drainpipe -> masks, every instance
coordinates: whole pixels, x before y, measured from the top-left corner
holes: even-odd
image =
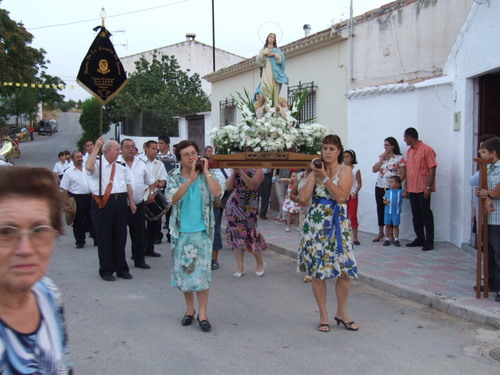
[[[353,26],[353,0],[351,0],[350,3],[350,9],[349,30],[349,75],[350,83],[354,80],[353,67],[354,66],[353,59],[353,39],[354,35]]]

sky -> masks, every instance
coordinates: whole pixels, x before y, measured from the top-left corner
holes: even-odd
[[[105,15],[105,26],[113,34],[112,40],[118,55],[122,57],[166,46],[184,41],[186,33],[195,33],[198,41],[212,46],[212,0],[149,0],[143,1],[117,0],[0,0],[0,8],[8,10],[11,19],[22,24],[34,37],[32,47],[43,48],[49,61],[47,73],[61,78],[68,87],[60,92],[68,99],[83,100],[91,96],[76,83],[78,69],[95,36],[94,27],[102,24],[101,15]],[[215,19],[215,47],[248,58],[256,55],[269,32],[276,32],[279,45],[284,45],[304,37],[303,24],[311,24],[311,33],[319,32],[349,17],[351,0],[213,0]],[[354,16],[362,14],[390,2],[390,0],[352,0]]]

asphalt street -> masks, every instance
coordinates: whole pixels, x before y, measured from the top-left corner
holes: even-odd
[[[232,277],[235,267],[234,257],[228,248],[220,252],[220,269],[213,272],[208,311],[213,328],[210,333],[202,332],[197,324],[183,328],[180,323],[185,308],[182,293],[170,286],[170,244],[163,243],[155,248],[163,257],[146,259],[152,268],[148,270],[137,269],[129,262],[134,279],[105,282],[98,275],[97,248],[90,242],[82,249],[75,249],[71,228],[67,227],[67,235],[59,237],[48,274],[61,289],[64,298],[71,353],[76,374],[377,374],[499,374],[500,366],[480,354],[488,346],[499,342],[499,332],[391,295],[358,281],[352,284],[349,312],[361,327],[357,333],[332,324],[331,332],[323,333],[316,331],[319,316],[309,283],[302,282],[302,274],[297,273],[295,259],[269,251],[265,254],[266,272],[262,278],[254,277],[255,263],[251,254],[245,257],[245,274],[240,280]],[[58,119],[60,130],[56,135],[37,137],[36,142],[21,144],[22,156],[15,163],[52,167],[57,160],[57,153],[65,149],[72,150],[81,133],[77,114],[62,114]],[[334,283],[328,283],[330,320],[335,312]],[[130,257],[130,241],[126,249]]]

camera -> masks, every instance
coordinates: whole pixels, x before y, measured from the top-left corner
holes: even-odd
[[[199,172],[201,172],[203,169],[203,161],[202,159],[198,159],[195,164],[195,170]]]
[[[321,169],[323,165],[323,160],[321,159],[315,159],[313,162],[314,167],[317,169]]]

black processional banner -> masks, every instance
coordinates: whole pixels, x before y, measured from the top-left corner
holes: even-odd
[[[110,39],[111,35],[104,26],[98,26],[100,30],[83,60],[78,73],[77,82],[99,100],[102,105],[106,105],[110,100],[117,96],[127,83],[126,73],[116,53],[113,45]]]

